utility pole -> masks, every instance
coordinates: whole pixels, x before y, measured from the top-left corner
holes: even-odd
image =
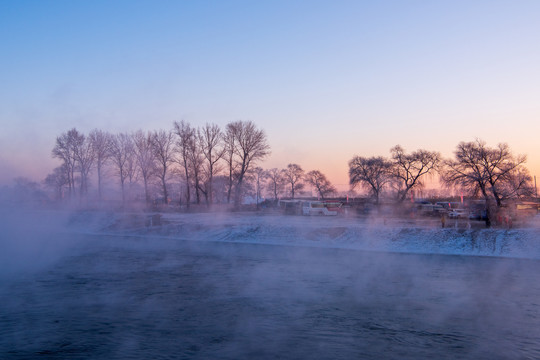
[[[537,189],[536,176],[534,176],[535,190],[536,207],[537,213],[540,211],[540,208],[538,204],[538,196]]]
[[[538,200],[537,185],[536,180],[536,176],[534,176],[535,190],[535,196],[536,200]]]

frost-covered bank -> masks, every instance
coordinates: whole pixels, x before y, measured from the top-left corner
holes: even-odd
[[[527,227],[512,229],[490,228],[441,228],[436,221],[420,221],[416,222],[397,219],[384,220],[364,218],[310,217],[271,215],[258,215],[247,213],[166,214],[158,216],[159,222],[152,220],[150,215],[138,214],[129,214],[79,213],[70,220],[71,229],[107,234],[149,236],[176,238],[184,240],[201,241],[234,242],[355,249],[361,250],[424,253],[516,257],[540,259],[540,227],[532,225]]]

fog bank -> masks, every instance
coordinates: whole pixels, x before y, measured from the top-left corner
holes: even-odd
[[[74,229],[68,226],[70,214],[66,212],[43,210],[37,210],[29,208],[10,206],[4,204],[0,209],[0,278],[8,278],[22,272],[39,269],[49,264],[62,256],[68,248],[74,245],[75,237],[67,234]]]

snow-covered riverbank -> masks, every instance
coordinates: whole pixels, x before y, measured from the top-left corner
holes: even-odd
[[[256,243],[295,246],[308,246],[378,251],[513,257],[540,259],[540,228],[533,220],[528,226],[514,229],[470,227],[460,224],[442,229],[436,220],[375,219],[371,218],[311,217],[240,213],[163,214],[158,225],[150,221],[150,214],[93,213],[78,213],[71,216],[69,223],[72,230],[113,235],[149,236],[183,239],[181,240]]]

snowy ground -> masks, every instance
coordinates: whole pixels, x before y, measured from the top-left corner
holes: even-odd
[[[160,225],[150,221],[148,214],[77,213],[69,219],[70,229],[93,233],[176,238],[184,240],[251,243],[352,249],[373,251],[488,256],[495,256],[540,259],[540,217],[533,218],[525,225],[513,229],[497,228],[486,229],[481,222],[476,223],[447,221],[446,228],[441,228],[441,223],[436,219],[371,218],[367,217],[321,217],[287,216],[279,214],[237,213],[210,213],[188,214],[168,213],[162,214]]]

